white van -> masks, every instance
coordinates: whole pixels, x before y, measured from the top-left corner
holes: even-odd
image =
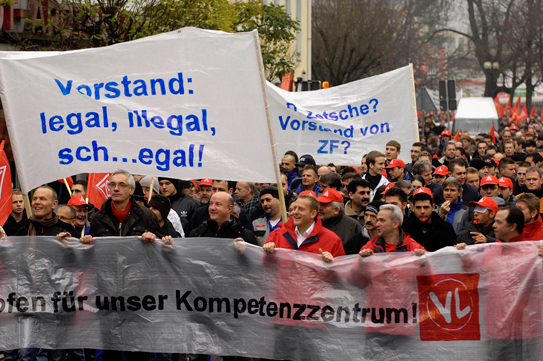
[[[498,121],[498,114],[492,98],[488,97],[469,97],[467,98],[461,98],[458,104],[452,127],[452,133],[455,134],[457,130],[468,131],[471,137],[473,137],[481,133],[488,133],[493,123],[497,132],[499,126]]]

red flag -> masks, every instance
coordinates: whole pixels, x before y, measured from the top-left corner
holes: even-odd
[[[68,177],[63,179],[58,179],[58,181],[65,184],[71,189],[71,188],[73,185],[73,181],[72,177]]]
[[[536,112],[535,105],[536,104],[534,104],[531,111],[529,116],[532,117],[534,117]]]
[[[4,146],[5,142],[3,139],[0,145],[0,224],[4,226],[4,224],[11,213],[13,208],[12,199],[12,194],[11,173],[8,159],[4,151]]]
[[[502,106],[499,100],[498,96],[497,96],[493,99],[497,112],[500,113],[502,110]]]
[[[422,112],[418,111],[417,112],[417,117],[420,118],[422,117]]]
[[[509,122],[510,124],[513,123],[514,120],[515,122],[518,126],[519,121],[518,123],[518,117],[516,113],[515,112],[511,118],[510,118]]]
[[[496,144],[495,133],[495,128],[493,123],[490,129],[490,135],[492,138],[493,144]]]
[[[87,197],[89,203],[100,209],[103,203],[110,197],[109,184],[109,179],[112,173],[90,173],[88,179]]]
[[[453,139],[455,140],[453,141],[458,141],[456,142],[460,141],[460,132],[458,129]]]
[[[510,97],[503,111],[503,115],[508,115],[506,114],[512,115],[510,114],[511,106],[511,97]],[[508,112],[509,109],[509,114]]]
[[[452,111],[451,114],[450,122],[454,122],[455,115],[455,111]]]
[[[521,103],[521,96],[519,93],[519,96],[516,102],[515,107],[515,112],[519,115],[520,115]]]
[[[281,89],[288,91],[292,91],[293,79],[293,72],[289,72],[282,77],[281,85]]]
[[[528,116],[526,104],[524,104],[522,108],[522,110],[517,118],[519,122],[527,118]]]

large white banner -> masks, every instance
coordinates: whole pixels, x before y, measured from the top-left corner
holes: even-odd
[[[289,150],[293,150],[300,156],[304,154],[311,154],[318,164],[333,162],[334,164],[359,166],[363,155],[373,150],[378,150],[384,153],[386,144],[389,140],[397,140],[401,145],[400,159],[410,163],[410,150],[413,143],[419,141],[412,65],[383,74],[323,90],[302,92],[288,92],[268,83],[268,91],[277,144],[278,154],[283,154]]]
[[[41,184],[78,173],[108,172],[123,167],[135,174],[149,174],[180,178],[212,178],[269,182],[275,180],[270,139],[266,118],[262,83],[259,70],[257,32],[233,34],[186,28],[180,30],[108,47],[58,53],[0,52],[0,92],[22,188],[26,192]]]
[[[176,240],[173,249],[163,248],[159,242],[144,244],[136,238],[98,238],[93,245],[82,245],[76,239],[68,248],[53,237],[9,237],[0,242],[0,350],[33,347],[58,349],[85,348],[226,355],[297,360],[541,360],[543,342],[542,315],[543,263],[537,255],[540,242],[474,245],[461,252],[451,247],[418,258],[410,253],[375,254],[363,259],[357,255],[335,258],[331,264],[324,264],[317,254],[279,249],[271,256],[256,246],[236,247],[233,240],[204,238]]]

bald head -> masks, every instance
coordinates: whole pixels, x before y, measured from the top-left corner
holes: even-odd
[[[323,174],[327,174],[325,173],[331,172],[330,168],[327,167],[327,166],[323,166],[318,169],[318,173],[319,179]]]
[[[209,202],[209,213],[210,219],[216,222],[219,226],[228,220],[229,220],[232,214],[234,203],[232,196],[228,193],[220,191],[212,195]]]

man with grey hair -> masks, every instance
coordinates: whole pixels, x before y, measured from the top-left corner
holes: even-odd
[[[245,212],[246,214],[250,216],[260,201],[258,192],[254,183],[250,182],[238,181],[235,187],[235,195],[240,206]]]
[[[322,221],[322,225],[329,230],[334,232],[342,241],[344,248],[350,238],[361,232],[362,226],[358,221],[350,217],[346,216],[344,211],[343,196],[336,189],[328,188],[323,193],[317,200],[319,203],[319,209],[318,214]]]
[[[81,238],[81,242],[89,244],[94,242],[94,237],[119,236],[140,236],[143,242],[150,243],[154,242],[155,238],[163,236],[156,216],[150,209],[138,205],[132,196],[135,188],[135,182],[133,176],[128,172],[124,170],[117,170],[111,175],[109,183],[110,193],[110,198],[103,204],[101,209],[92,217],[89,234]]]
[[[380,205],[377,217],[377,228],[378,236],[369,241],[367,244],[363,246],[359,253],[360,257],[366,257],[370,256],[374,253],[397,252],[414,252],[415,255],[422,256],[425,252],[425,248],[411,238],[409,234],[402,231],[403,215],[401,209],[395,205],[390,204]]]

